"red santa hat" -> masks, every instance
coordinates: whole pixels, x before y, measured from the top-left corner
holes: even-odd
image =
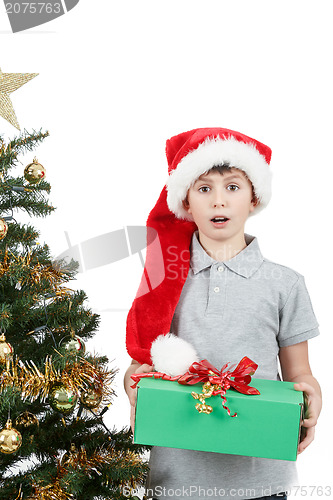
[[[269,167],[272,149],[258,141],[238,132],[222,128],[199,128],[174,136],[166,142],[166,153],[168,164],[169,179],[147,220],[147,227],[157,232],[159,245],[148,242],[145,267],[140,286],[127,318],[126,345],[129,355],[138,362],[153,364],[156,370],[173,376],[183,374],[194,361],[199,361],[196,353],[188,343],[170,333],[170,324],[189,270],[190,258],[190,245],[193,233],[197,227],[183,206],[188,190],[199,177],[215,166],[224,164],[244,171],[251,182],[256,196],[259,202],[252,213],[256,213],[267,205],[271,196],[271,173]]]

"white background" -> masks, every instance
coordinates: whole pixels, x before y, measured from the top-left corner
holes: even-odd
[[[182,131],[201,126],[220,126],[238,130],[272,147],[273,197],[265,211],[248,221],[247,232],[258,236],[262,252],[268,259],[290,266],[304,275],[321,331],[321,336],[309,342],[312,370],[323,388],[324,406],[314,443],[298,458],[299,477],[305,496],[320,497],[319,489],[311,494],[310,485],[332,486],[331,393],[331,285],[333,278],[331,259],[332,176],[332,51],[331,2],[245,0],[201,2],[196,0],[138,1],[82,0],[73,10],[52,22],[25,32],[12,34],[3,4],[0,5],[0,66],[3,72],[39,72],[38,76],[11,95],[21,129],[48,129],[51,135],[35,154],[47,170],[47,179],[52,185],[51,199],[58,211],[47,219],[31,221],[42,231],[42,242],[46,240],[55,256],[67,248],[66,230],[73,244],[130,225],[143,225],[166,180],[167,166],[164,154],[165,139]],[[119,369],[115,387],[118,395],[105,420],[110,427],[128,425],[129,406],[122,387],[122,378],[130,359],[125,350],[125,327],[126,315],[136,292],[142,270],[138,254],[116,263],[78,275],[73,287],[83,288],[88,293],[90,306],[101,315],[100,331],[89,344],[90,349],[107,355]],[[14,137],[16,130],[0,117],[0,129],[6,138]],[[32,154],[23,159],[18,176],[33,158]],[[26,220],[22,214],[16,214],[17,220]]]

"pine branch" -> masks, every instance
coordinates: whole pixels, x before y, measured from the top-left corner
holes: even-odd
[[[9,304],[5,303],[1,303],[0,306],[0,327],[1,331],[6,331],[9,327],[11,323],[12,317],[12,306]]]
[[[29,216],[40,216],[44,217],[52,213],[56,208],[50,205],[49,205],[47,200],[40,190],[34,189],[31,192],[27,191],[19,192],[12,192],[10,188],[5,186],[2,190],[6,191],[0,196],[0,209],[1,213],[10,213],[11,211],[20,209],[25,211]],[[15,186],[23,187],[23,182],[16,182]]]
[[[7,171],[18,163],[17,159],[18,155],[23,153],[27,151],[31,151],[35,149],[38,144],[42,142],[45,138],[49,136],[49,132],[47,131],[43,133],[41,130],[38,132],[34,131],[31,133],[24,129],[23,133],[19,136],[10,141],[6,147],[2,136],[0,139],[1,140],[0,157],[0,172],[6,173]]]
[[[18,245],[35,245],[41,233],[33,227],[28,224],[10,223],[8,226],[8,231],[5,240],[0,241],[0,260],[4,247],[10,247],[12,252],[16,252]]]

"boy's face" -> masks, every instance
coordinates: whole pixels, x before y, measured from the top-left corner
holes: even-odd
[[[184,203],[184,207],[193,218],[199,230],[199,236],[204,237],[206,242],[209,240],[213,240],[217,242],[226,242],[244,235],[244,225],[249,215],[254,209],[257,203],[253,196],[252,184],[241,170],[232,167],[230,170],[223,173],[212,171],[199,177],[192,187],[188,191],[187,199]]]

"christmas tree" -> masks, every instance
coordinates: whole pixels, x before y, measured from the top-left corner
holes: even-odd
[[[45,179],[45,169],[36,158],[18,175],[14,175],[20,167],[19,157],[34,149],[48,136],[47,132],[25,132],[7,143],[0,136],[0,500],[29,499],[57,500],[74,499],[78,500],[132,498],[130,493],[143,484],[148,465],[139,457],[144,449],[132,444],[132,435],[128,427],[119,431],[107,429],[102,418],[112,403],[114,395],[112,384],[116,370],[108,368],[108,357],[86,353],[85,341],[93,337],[99,326],[99,317],[85,306],[86,294],[81,290],[71,290],[69,285],[76,272],[76,263],[53,262],[49,246],[38,242],[39,232],[29,224],[22,224],[13,217],[22,211],[33,217],[45,217],[55,209],[47,201],[51,186]]]

